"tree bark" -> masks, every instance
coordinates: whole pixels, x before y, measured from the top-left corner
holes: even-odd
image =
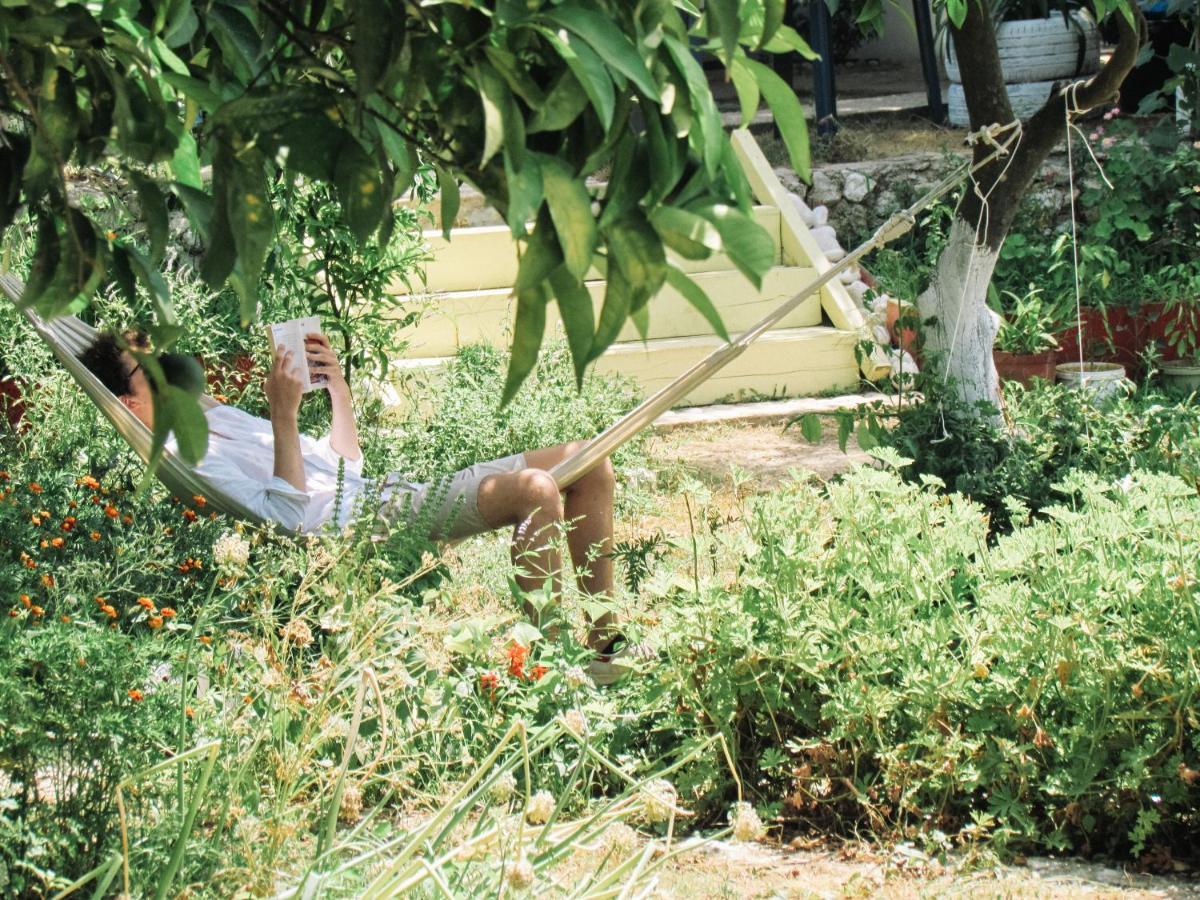
[[[1011,153],[979,168],[960,205],[947,244],[937,262],[930,286],[917,300],[919,316],[926,322],[925,349],[927,357],[943,367],[957,398],[972,405],[981,399],[1000,406],[999,384],[992,359],[992,348],[999,321],[986,305],[987,288],[1001,248],[1024,196],[1050,152],[1065,136],[1068,105],[1078,114],[1114,100],[1122,82],[1135,63],[1146,34],[1146,23],[1136,3],[1130,3],[1132,23],[1117,11],[1120,40],[1111,58],[1094,77],[1074,88],[1067,83],[1056,86],[1046,104],[1025,123]],[[993,124],[1008,125],[1014,118],[1005,89],[993,22],[985,3],[969,0],[967,16],[961,28],[950,28],[957,56],[962,62],[963,86],[972,132]],[[978,164],[995,149],[983,140],[975,143],[974,158]]]

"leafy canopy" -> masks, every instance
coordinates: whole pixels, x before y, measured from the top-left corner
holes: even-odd
[[[156,314],[150,330],[158,347],[169,346],[183,329],[158,270],[167,240],[169,210],[181,207],[207,248],[201,274],[213,289],[229,283],[239,295],[243,322],[254,319],[261,273],[275,242],[276,217],[268,191],[273,180],[301,177],[334,188],[346,225],[359,240],[390,235],[393,201],[408,188],[422,162],[436,167],[444,222],[454,221],[460,180],[472,183],[499,210],[522,245],[512,359],[503,397],[509,400],[537,360],[549,302],[558,302],[578,379],[631,316],[644,328],[648,302],[666,280],[686,281],[673,258],[702,258],[723,250],[756,285],[770,262],[769,238],[749,214],[750,192],[730,147],[696,50],[715,53],[734,83],[745,121],[765,97],[781,128],[795,168],[806,177],[810,164],[801,107],[787,84],[747,51],[812,53],[795,31],[783,24],[784,0],[708,0],[702,12],[685,0],[445,0],[436,4],[411,0],[208,0],[5,3],[0,6],[0,231],[26,207],[37,227],[37,247],[23,302],[47,316],[80,310],[97,289],[112,281],[130,298],[147,291]],[[135,195],[149,240],[140,244],[105,232],[72,196],[70,173],[78,167],[111,166]],[[598,317],[583,282],[589,274],[608,279]],[[684,293],[720,325],[701,289],[693,284]],[[585,177],[606,170],[610,189],[598,197]]]

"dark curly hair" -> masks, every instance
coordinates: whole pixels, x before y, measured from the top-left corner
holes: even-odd
[[[149,345],[145,334],[139,331],[127,331],[119,336],[110,332],[100,334],[92,344],[79,355],[80,360],[100,381],[110,392],[119,397],[129,395],[132,391],[130,376],[133,370],[129,369],[123,354],[126,347],[141,351],[149,351]]]

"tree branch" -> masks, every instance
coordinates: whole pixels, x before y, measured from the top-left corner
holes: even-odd
[[[1001,158],[981,169],[976,178],[980,191],[988,197],[986,231],[981,237],[982,244],[996,251],[1000,248],[1012,224],[1021,200],[1049,154],[1065,136],[1068,103],[1074,103],[1073,114],[1079,114],[1114,100],[1124,79],[1136,63],[1140,48],[1147,36],[1145,20],[1137,4],[1130,2],[1133,24],[1118,10],[1119,41],[1113,55],[1097,74],[1072,91],[1071,83],[1056,85],[1045,105],[1025,123],[1022,135],[1011,159]],[[961,66],[973,130],[996,121],[1005,125],[1012,117],[1001,75],[994,73],[989,77],[999,78],[998,82],[973,85],[979,111],[972,107],[972,93],[968,89],[968,78],[976,63],[976,56],[972,58],[972,66]],[[983,201],[974,192],[966,194],[958,215],[977,230],[985,210]],[[997,89],[1006,96],[1001,106],[991,99]],[[976,145],[976,159],[991,149],[985,145]],[[962,31],[970,31],[974,20],[970,13]],[[993,119],[988,116],[1007,111],[1008,118]],[[972,51],[986,54],[971,42]],[[981,4],[970,2],[969,9],[975,9]],[[995,39],[993,30],[990,42],[994,51]],[[956,34],[956,50],[961,47]],[[980,76],[975,71],[972,81]]]

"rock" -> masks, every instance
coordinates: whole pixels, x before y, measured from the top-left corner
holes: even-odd
[[[828,225],[821,225],[811,229],[810,233],[821,250],[826,252],[839,247],[835,231],[833,227]]]
[[[806,227],[813,228],[817,223],[813,211],[796,192],[791,192],[790,196],[800,216]]]
[[[873,328],[873,335],[878,343],[885,346],[890,346],[891,340],[891,335],[887,328],[883,325],[875,325]]]
[[[867,294],[870,289],[866,283],[860,280],[858,280],[848,285],[847,290],[859,303],[863,303]]]
[[[814,171],[813,176],[812,189],[808,196],[810,202],[821,204],[837,202],[842,196],[837,182],[829,175],[822,171]]]
[[[810,227],[816,227],[828,224],[829,210],[825,205],[819,205],[812,208],[812,212],[814,221]]]
[[[917,374],[919,370],[914,358],[905,350],[894,349],[889,352],[888,356],[891,367],[893,377],[908,377]]]
[[[839,278],[843,284],[847,286],[860,279],[860,273],[857,266],[851,266],[839,273]]]
[[[846,200],[853,203],[859,203],[867,197],[870,191],[870,187],[866,176],[859,172],[851,171],[846,174],[843,185],[843,195]]]
[[[824,251],[826,258],[831,262],[836,262],[843,258],[846,255],[846,251],[839,245],[838,245],[830,249]]]
[[[886,293],[880,293],[871,302],[870,307],[873,313],[882,317],[886,317],[887,313],[887,308],[891,299]]]

